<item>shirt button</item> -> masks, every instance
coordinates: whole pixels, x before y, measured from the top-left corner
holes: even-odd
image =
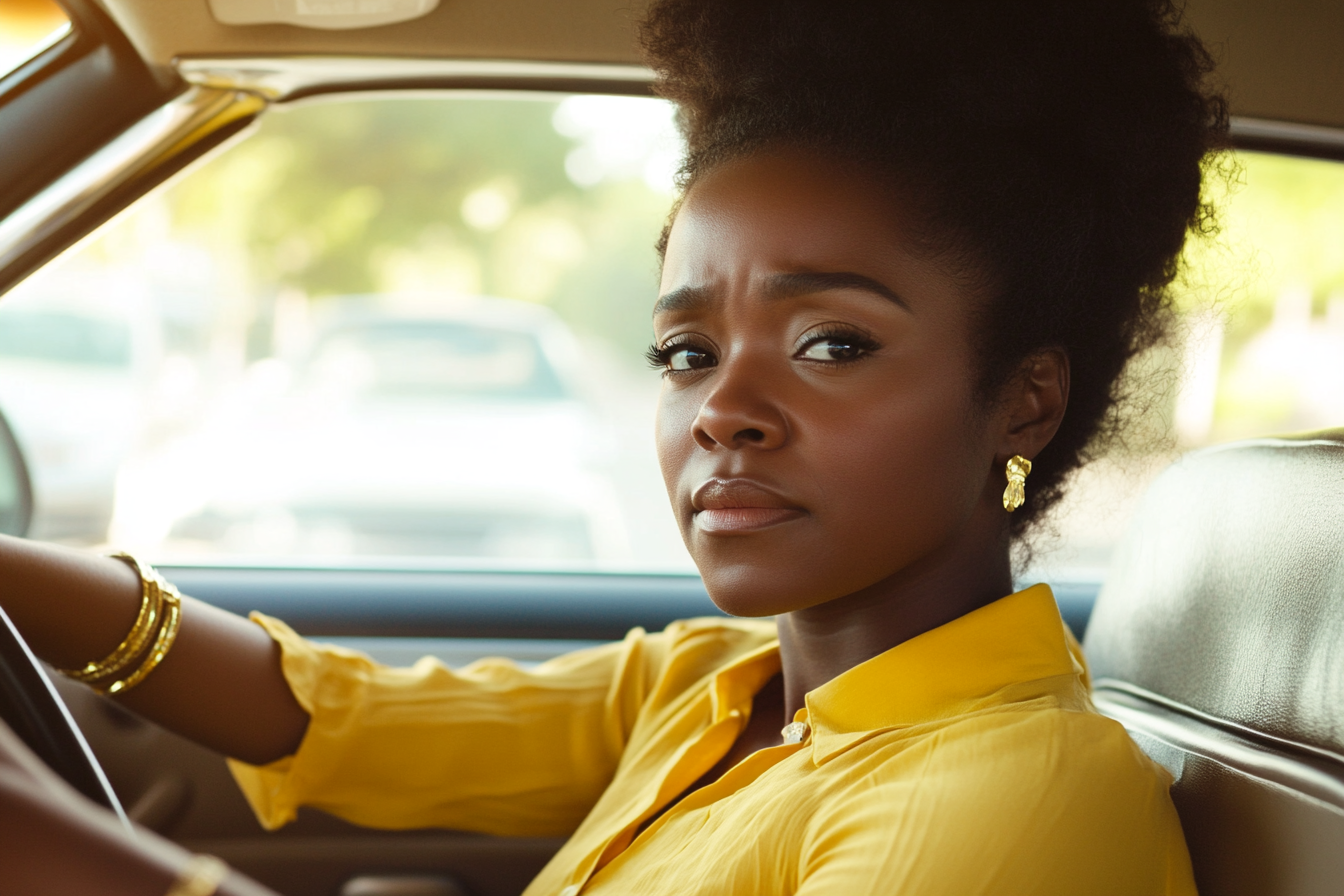
[[[788,745],[801,743],[805,738],[810,727],[804,722],[793,722],[781,729],[781,734],[783,739],[783,743]]]
[[[581,890],[581,885],[577,884],[573,884],[568,886],[561,890],[559,896],[577,896]]]

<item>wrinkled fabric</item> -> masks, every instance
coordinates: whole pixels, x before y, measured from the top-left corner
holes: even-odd
[[[532,669],[488,659],[455,671],[428,657],[407,669],[384,668],[358,653],[305,641],[275,619],[253,615],[282,646],[284,674],[312,721],[296,755],[261,768],[230,761],[232,771],[263,824],[271,829],[290,821],[299,805],[314,806],[360,824],[387,828],[446,827],[509,836],[569,836],[568,841],[525,894],[796,894],[800,896],[1030,894],[1195,894],[1193,876],[1178,817],[1168,795],[1171,777],[1138,749],[1120,725],[1093,710],[1082,652],[1063,625],[1048,587],[1038,584],[885,651],[811,692],[795,719],[810,726],[803,742],[757,751],[709,785],[692,792],[637,835],[640,825],[707,772],[728,751],[749,718],[753,695],[781,668],[774,625],[747,620],[701,619],[675,623],[657,635],[634,630],[621,642],[563,656]]]

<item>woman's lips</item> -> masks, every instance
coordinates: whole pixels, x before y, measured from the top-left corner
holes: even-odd
[[[777,493],[751,480],[714,478],[704,482],[692,495],[695,525],[702,531],[709,533],[751,532],[805,516],[805,510]]]

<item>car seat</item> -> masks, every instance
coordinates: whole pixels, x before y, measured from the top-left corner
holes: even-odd
[[[1221,445],[1187,455],[1157,478],[1142,502],[1098,598],[1085,640],[1099,710],[1123,723],[1139,745],[1174,776],[1172,796],[1181,818],[1201,896],[1338,896],[1344,892],[1344,429]]]

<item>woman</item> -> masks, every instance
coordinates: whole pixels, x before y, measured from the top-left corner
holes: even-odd
[[[662,93],[679,103],[689,146],[681,198],[659,247],[663,262],[650,359],[664,374],[656,437],[672,507],[713,600],[740,620],[695,620],[553,661],[532,672],[489,661],[455,673],[430,660],[400,671],[305,641],[274,619],[246,621],[186,599],[172,651],[122,698],[128,706],[235,758],[234,773],[265,825],[283,825],[303,803],[376,827],[447,826],[501,834],[570,836],[528,893],[1194,893],[1191,869],[1164,773],[1090,705],[1085,666],[1044,585],[1013,594],[1009,549],[1059,496],[1066,477],[1116,429],[1121,374],[1130,358],[1161,335],[1169,286],[1187,231],[1202,228],[1201,167],[1226,130],[1224,106],[1201,85],[1210,60],[1165,1],[851,3],[663,0],[651,9],[642,33]],[[130,565],[9,540],[3,543],[7,608],[36,650],[58,666],[78,668],[124,639],[153,581]]]

